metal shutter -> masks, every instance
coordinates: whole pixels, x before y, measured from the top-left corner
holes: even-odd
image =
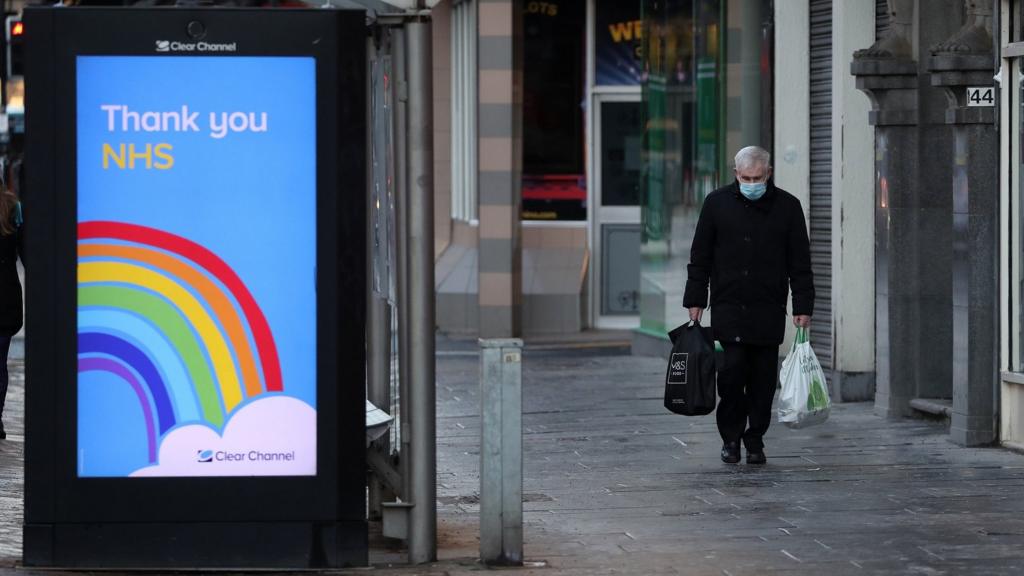
[[[812,265],[816,297],[810,332],[812,346],[827,378],[831,380],[833,365],[832,280],[832,6],[832,0],[812,0],[810,4],[810,213],[809,231]]]

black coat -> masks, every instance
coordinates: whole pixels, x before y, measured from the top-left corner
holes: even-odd
[[[0,335],[12,335],[18,332],[22,325],[23,321],[22,292],[16,266],[17,258],[23,254],[22,245],[22,233],[19,228],[15,233],[7,235],[0,233]]]
[[[755,202],[743,197],[736,182],[715,191],[705,199],[692,243],[683,306],[707,308],[709,281],[713,328],[716,339],[724,343],[742,343],[762,345],[780,345],[784,337],[787,294],[791,288],[793,296],[793,315],[812,315],[815,298],[808,237],[804,216],[799,200],[770,181],[765,194]]]

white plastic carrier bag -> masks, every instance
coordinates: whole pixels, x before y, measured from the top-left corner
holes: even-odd
[[[807,329],[799,327],[790,351],[783,362],[780,374],[781,388],[778,409],[779,422],[791,428],[800,428],[821,423],[828,418],[831,404],[823,371],[809,342]]]

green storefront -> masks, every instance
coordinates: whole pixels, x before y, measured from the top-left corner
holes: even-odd
[[[681,0],[642,0],[644,77],[642,84],[643,133],[641,199],[640,328],[636,331],[635,346],[639,351],[656,351],[668,346],[666,332],[684,321],[682,297],[692,236],[704,198],[715,189],[732,181],[732,156],[744,145],[759,145],[772,150],[772,0],[747,1]]]

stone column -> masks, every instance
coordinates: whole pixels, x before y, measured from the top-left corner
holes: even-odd
[[[917,256],[918,239],[913,221],[917,183],[914,172],[905,168],[915,165],[918,145],[917,116],[917,63],[905,57],[881,56],[862,51],[858,53],[850,69],[857,78],[857,88],[867,93],[873,106],[868,120],[875,128],[875,278],[876,413],[886,416],[900,416],[908,413],[910,399],[916,395],[916,371],[918,359]]]
[[[952,230],[950,224],[952,212],[952,129],[945,121],[947,103],[943,91],[932,87],[928,64],[929,48],[954,34],[962,22],[962,0],[930,0],[926,3],[917,2],[920,9],[915,19],[915,48],[919,56],[918,82],[919,138],[915,176],[918,186],[915,219],[919,241],[918,264],[920,354],[916,385],[918,398],[949,400],[952,396],[952,351],[953,347],[952,298]]]
[[[521,0],[481,0],[478,5],[478,187],[479,209],[479,258],[478,262],[479,334],[481,338],[506,338],[518,336],[521,329],[520,313],[522,301],[520,211],[522,152],[522,60],[520,56],[522,44],[521,28],[523,4]]]
[[[909,415],[909,401],[914,398],[947,399],[952,397],[952,232],[949,222],[952,212],[951,130],[945,123],[945,97],[930,86],[930,74],[920,66],[918,54],[928,54],[928,47],[955,32],[961,21],[960,0],[933,0],[926,9],[914,15],[915,0],[889,0],[890,32],[869,48],[855,53],[851,71],[857,78],[857,87],[868,94],[873,106],[868,121],[875,126],[876,228],[876,410],[885,416]]]
[[[943,88],[948,100],[946,122],[953,127],[954,140],[952,193],[953,267],[953,409],[950,433],[954,443],[970,446],[989,444],[997,438],[995,390],[998,385],[998,274],[999,193],[997,176],[999,143],[995,123],[995,106],[969,107],[966,99],[968,87],[993,86],[992,2],[966,0],[966,23],[952,38],[933,47],[930,63],[932,85]]]

